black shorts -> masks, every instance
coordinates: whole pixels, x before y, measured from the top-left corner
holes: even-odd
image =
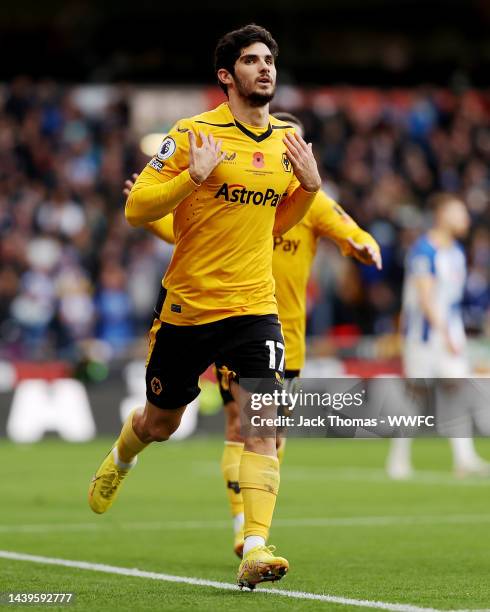
[[[185,406],[200,394],[199,377],[210,365],[216,362],[224,365],[235,374],[238,382],[243,378],[270,380],[271,389],[281,389],[284,372],[284,341],[277,315],[244,315],[224,319],[210,323],[192,326],[177,326],[155,319],[150,334],[150,345],[146,373],[146,392],[148,401],[159,407],[173,409]]]
[[[216,362],[215,366],[215,372],[218,384],[221,397],[224,405],[229,403],[234,400],[230,390],[229,384],[229,380],[227,380],[223,373],[223,366],[227,368],[226,364],[220,362]],[[290,370],[286,369],[284,373],[284,377],[285,381],[299,377],[300,370]]]

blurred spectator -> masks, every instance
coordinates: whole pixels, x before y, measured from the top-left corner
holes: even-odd
[[[16,358],[64,357],[76,360],[86,342],[97,337],[114,356],[123,356],[148,329],[160,279],[169,261],[171,248],[143,232],[130,228],[124,220],[121,190],[124,179],[140,169],[144,162],[130,133],[130,108],[127,90],[114,88],[112,98],[95,115],[81,109],[75,88],[64,88],[51,81],[33,82],[26,77],[19,77],[0,91],[0,356]],[[341,259],[331,245],[321,244],[308,293],[308,333],[338,335],[389,334],[397,329],[404,255],[430,218],[426,200],[434,190],[456,191],[466,199],[472,218],[472,232],[467,244],[469,272],[464,315],[469,330],[476,334],[489,333],[490,191],[490,99],[486,93],[469,91],[460,94],[427,88],[388,92],[341,88],[319,96],[301,108],[302,95],[295,93],[295,113],[301,116],[320,163],[327,191],[376,237],[382,248],[384,265],[381,272]],[[280,103],[291,101],[294,90],[277,98]]]
[[[134,333],[132,317],[132,305],[127,290],[127,279],[125,270],[116,262],[109,261],[104,263],[100,273],[99,286],[95,300],[97,316],[97,325],[96,332],[97,338],[107,343],[111,348],[115,356],[121,355],[130,344],[134,337]]]

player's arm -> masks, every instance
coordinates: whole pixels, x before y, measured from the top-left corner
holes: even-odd
[[[286,232],[299,222],[307,212],[321,186],[321,180],[313,153],[311,143],[307,144],[299,134],[287,132],[284,140],[288,157],[291,162],[295,176],[298,182],[293,183],[294,188],[282,202],[277,209],[273,231],[274,235],[280,235]]]
[[[354,257],[363,263],[369,265],[375,265],[379,269],[383,268],[380,249],[376,241],[369,233],[362,229],[358,225],[344,210],[341,206],[321,191],[317,196],[313,205],[313,220],[315,232],[319,236],[326,237],[334,241],[340,248],[342,255]]]
[[[439,331],[443,337],[449,351],[455,355],[459,352],[458,348],[453,343],[449,333],[447,323],[440,315],[435,305],[435,277],[432,271],[431,264],[424,255],[415,257],[410,266],[412,271],[414,285],[417,293],[417,297],[421,311],[433,329]]]
[[[173,231],[173,215],[168,215],[165,217],[153,222],[148,222],[143,224],[143,227],[160,239],[170,244],[175,244],[175,237]],[[138,178],[138,174],[134,173],[132,179],[127,179],[124,184],[123,194],[128,198],[130,192],[133,187],[135,182]]]
[[[170,214],[165,217],[156,221],[146,223],[142,226],[160,239],[170,244],[175,244],[175,236],[173,230],[173,215]]]
[[[425,317],[433,328],[441,330],[444,328],[444,323],[439,316],[434,304],[435,278],[429,274],[420,274],[414,277],[414,284],[416,288],[418,301],[421,309]]]
[[[146,223],[156,221],[168,215],[179,204],[203,183],[212,171],[223,159],[221,151],[221,141],[216,142],[212,135],[208,137],[199,131],[201,146],[197,144],[195,135],[191,127],[186,131],[173,129],[164,141],[170,144],[170,148],[161,154],[156,156],[138,177],[126,201],[125,214],[129,223],[134,226],[141,226]]]

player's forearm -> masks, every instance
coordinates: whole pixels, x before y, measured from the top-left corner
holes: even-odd
[[[437,329],[442,331],[446,329],[446,325],[439,315],[431,302],[425,299],[420,299],[420,305],[421,309],[424,316],[429,322],[432,328]]]
[[[432,286],[432,281],[427,282],[419,278],[417,285],[418,299],[421,310],[424,316],[428,321],[432,328],[440,330],[445,330],[446,326],[445,322],[441,317],[434,304]]]
[[[199,186],[191,178],[188,170],[185,170],[173,178],[165,182],[158,181],[151,172],[145,169],[139,176],[126,201],[125,216],[129,223],[134,226],[140,226],[146,223],[156,221],[169,214],[176,206],[193,192]]]
[[[306,191],[303,187],[299,186],[295,190],[290,196],[279,205],[276,213],[273,231],[273,235],[281,235],[285,233],[301,221],[301,220],[308,211],[318,191],[312,192]]]

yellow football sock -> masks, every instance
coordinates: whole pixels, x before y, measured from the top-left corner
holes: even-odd
[[[125,463],[130,463],[136,455],[140,453],[148,444],[144,443],[139,439],[134,431],[132,423],[133,423],[133,417],[136,411],[137,410],[133,410],[125,421],[121,432],[117,442],[117,448],[119,459]]]
[[[225,483],[232,516],[234,517],[243,512],[243,499],[239,485],[239,469],[244,443],[225,441],[221,464],[221,468]]]
[[[281,438],[279,447],[277,449],[277,456],[280,466],[282,463],[284,458],[286,443],[286,438],[282,437],[284,438]]]
[[[244,533],[245,537],[254,535],[262,537],[267,540],[273,514],[280,481],[279,470],[279,463],[277,458],[247,451],[243,451],[239,471],[239,482],[243,497],[245,521],[244,526]]]

